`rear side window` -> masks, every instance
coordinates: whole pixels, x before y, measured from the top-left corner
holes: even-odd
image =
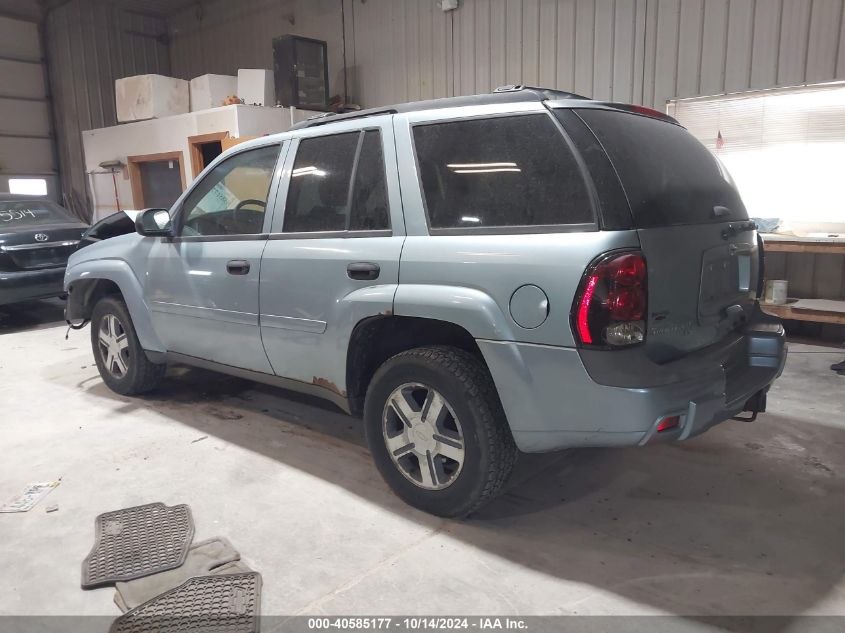
[[[348,194],[355,156],[358,144],[360,132],[353,132],[343,134],[303,139],[300,143],[292,172],[285,211],[283,232],[341,231],[346,230]]]
[[[730,182],[713,155],[681,126],[644,116],[597,109],[579,109],[578,113],[591,129],[603,146],[618,173],[628,197],[636,228],[644,228],[742,220],[747,219],[747,212],[736,189]],[[730,214],[720,216],[714,213],[714,207],[727,207]]]
[[[389,228],[388,204],[385,177],[385,170],[380,133],[374,129],[365,132],[358,159],[350,213],[349,230],[381,230]]]
[[[362,132],[354,132],[304,139],[300,141],[292,172],[285,211],[283,232],[354,231],[384,230],[390,228],[381,133],[375,129]]]
[[[589,195],[577,163],[557,127],[546,114],[536,114],[418,125],[413,130],[421,181],[431,229],[538,226],[593,223],[594,218]]]

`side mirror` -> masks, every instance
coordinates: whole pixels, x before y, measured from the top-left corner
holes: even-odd
[[[160,208],[149,208],[140,212],[135,219],[135,226],[137,233],[143,236],[155,236],[170,237],[173,233],[171,219],[168,210]]]

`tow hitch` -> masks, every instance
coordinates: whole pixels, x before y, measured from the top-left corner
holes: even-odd
[[[766,411],[767,394],[765,390],[760,390],[750,398],[746,402],[743,409],[743,413],[749,412],[751,416],[743,416],[739,415],[732,417],[733,420],[745,422],[752,422],[756,420],[758,413]]]

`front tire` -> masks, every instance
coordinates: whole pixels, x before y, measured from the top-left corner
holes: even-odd
[[[106,297],[99,300],[92,311],[91,324],[91,343],[98,370],[105,384],[113,391],[122,395],[130,396],[149,392],[157,386],[166,372],[166,365],[153,363],[148,360],[141,346],[125,303],[117,297]]]
[[[392,490],[408,504],[435,515],[446,517],[463,517],[490,501],[501,491],[512,471],[518,452],[515,445],[490,374],[480,359],[461,349],[437,346],[414,349],[396,355],[382,365],[371,381],[365,401],[364,418],[367,441],[377,467]]]

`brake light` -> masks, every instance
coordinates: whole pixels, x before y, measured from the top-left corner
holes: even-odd
[[[638,252],[626,252],[606,256],[591,265],[584,274],[573,308],[573,325],[581,344],[586,346],[619,347],[641,343],[645,338],[645,322],[647,306],[647,267],[642,254]]]

